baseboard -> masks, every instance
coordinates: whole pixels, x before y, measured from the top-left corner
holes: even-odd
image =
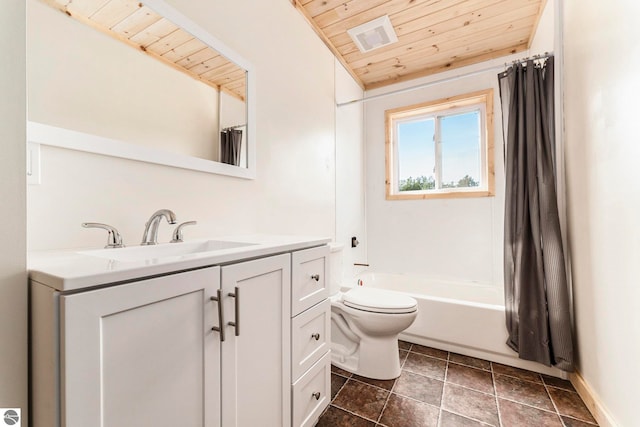
[[[593,416],[601,427],[619,427],[596,393],[591,388],[577,369],[574,373],[570,374],[569,378],[572,384],[586,405]]]

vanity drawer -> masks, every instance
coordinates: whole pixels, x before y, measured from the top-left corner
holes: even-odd
[[[323,411],[330,403],[331,386],[330,373],[330,352],[327,352],[319,361],[296,382],[292,385],[292,402],[293,412],[292,423],[293,427],[310,427],[314,425]]]
[[[328,263],[329,247],[325,245],[320,247],[294,252],[292,256],[292,316],[295,316],[325,299],[329,297],[329,278]]]
[[[294,382],[329,350],[330,344],[330,301],[327,299],[295,317],[292,321],[292,378]]]

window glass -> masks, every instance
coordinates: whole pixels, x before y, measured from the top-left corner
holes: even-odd
[[[442,188],[478,187],[482,179],[481,167],[482,163],[481,155],[480,118],[480,110],[470,112],[445,116],[440,119],[442,164]]]
[[[435,123],[434,119],[423,119],[415,121],[401,122],[397,125],[398,168],[398,181],[399,191],[425,190],[435,189],[435,146],[434,137]]]

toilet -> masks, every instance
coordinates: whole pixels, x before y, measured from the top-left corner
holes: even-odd
[[[383,380],[397,378],[400,374],[400,367],[398,349],[398,335],[412,324],[417,315],[417,301],[412,297],[398,293],[364,286],[342,287],[342,246],[336,245],[331,247],[330,264],[331,322],[331,354],[332,364],[347,371],[364,377]]]

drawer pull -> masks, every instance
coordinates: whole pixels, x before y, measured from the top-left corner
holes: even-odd
[[[219,288],[217,291],[217,297],[211,296],[210,300],[218,302],[218,316],[219,326],[214,326],[210,329],[219,333],[221,342],[225,342],[225,331],[223,326],[224,324],[224,317],[222,299],[221,291]]]
[[[319,281],[320,277],[320,275],[318,274],[313,274],[315,275],[311,275],[311,279],[316,280],[314,281]]]
[[[319,392],[314,392],[316,393],[312,393],[312,397],[313,397],[317,400],[319,400],[321,395],[321,393]]]
[[[320,334],[319,333],[315,333],[310,336],[315,339],[317,342],[320,338]]]

